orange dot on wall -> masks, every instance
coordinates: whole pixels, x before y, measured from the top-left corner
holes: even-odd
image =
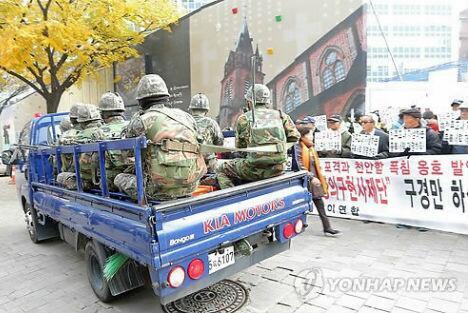
[[[238,8],[232,8],[232,12],[233,14],[237,14],[238,12]]]
[[[267,54],[269,55],[273,55],[274,53],[274,49],[272,48],[267,48]]]

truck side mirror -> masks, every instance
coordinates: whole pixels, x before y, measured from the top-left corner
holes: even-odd
[[[8,165],[12,165],[16,164],[16,160],[12,159],[13,153],[14,152],[10,150],[6,150],[4,151],[3,151],[1,156],[2,162],[3,164]]]

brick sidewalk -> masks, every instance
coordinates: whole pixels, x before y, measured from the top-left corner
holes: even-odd
[[[305,234],[293,241],[291,250],[249,269],[233,278],[238,280],[251,291],[247,305],[240,312],[308,313],[325,312],[339,313],[344,312],[463,312],[468,313],[468,237],[454,234],[430,231],[424,233],[411,229],[398,229],[390,225],[333,219],[331,223],[345,234],[339,238],[329,238],[322,236],[318,217],[310,217],[310,226]],[[30,242],[13,186],[7,185],[8,178],[0,178],[0,189],[2,193],[0,204],[0,240],[2,247],[0,254],[0,312],[70,313],[131,312],[161,312],[158,301],[149,287],[133,292],[109,305],[101,303],[97,300],[88,284],[82,253],[76,253],[71,247],[57,240],[36,245]],[[325,287],[321,289],[314,288],[306,297],[300,297],[293,286],[305,270],[318,270],[324,281],[330,278],[352,278],[361,276],[406,278],[411,277],[457,278],[456,291],[452,292],[343,292]]]

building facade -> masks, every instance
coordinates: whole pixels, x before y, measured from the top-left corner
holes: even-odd
[[[364,16],[364,8],[362,7],[336,26],[300,55],[287,67],[267,84],[273,92],[273,101],[275,108],[281,109],[295,118],[311,114],[325,114],[329,115],[339,113],[344,116],[353,109],[356,113],[364,111],[366,76],[365,68],[366,60],[366,50]]]
[[[367,78],[369,82],[377,82],[420,69],[446,63],[457,60],[458,56],[459,34],[459,14],[462,1],[442,0],[417,0],[413,1],[399,0],[372,0],[373,7],[368,5],[367,31],[368,47]],[[389,49],[392,54],[396,64],[396,68],[391,59]],[[389,50],[385,43],[384,36],[387,41]]]
[[[200,8],[204,5],[214,1],[215,0],[174,0],[174,1],[177,5],[186,9],[190,12],[191,12]]]

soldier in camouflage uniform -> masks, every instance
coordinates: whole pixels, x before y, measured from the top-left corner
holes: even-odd
[[[105,140],[106,136],[101,129],[102,124],[100,112],[96,106],[89,104],[87,104],[79,108],[78,115],[78,122],[83,124],[83,128],[77,136],[76,141],[77,144],[85,144]],[[80,175],[83,185],[83,190],[89,190],[96,187],[99,187],[98,168],[99,168],[98,155],[95,151],[90,153],[81,153],[79,158],[80,170]]]
[[[61,161],[62,165],[61,168],[61,172],[57,176],[57,183],[69,189],[76,189],[75,166],[74,168],[73,155],[71,154],[61,154]],[[84,104],[78,103],[73,105],[70,109],[69,116],[69,120],[71,124],[71,128],[68,130],[63,132],[59,140],[59,145],[70,145],[76,143],[76,138],[79,133],[82,129],[82,125],[77,121],[78,117],[78,110]],[[62,122],[59,126],[62,127]]]
[[[100,98],[99,107],[104,124],[101,128],[101,131],[105,134],[106,140],[110,140],[121,139],[123,131],[128,124],[128,122],[124,120],[123,115],[125,109],[123,100],[117,93],[111,92],[107,92]],[[117,174],[124,172],[129,164],[122,154],[122,151],[112,150],[106,151],[106,174],[108,189],[111,191],[118,191],[113,182]]]
[[[223,134],[217,122],[210,117],[206,116],[210,109],[209,104],[209,100],[206,95],[199,93],[192,97],[191,102],[188,109],[195,120],[199,131],[203,138],[202,144],[205,144],[222,146],[224,141]],[[208,168],[208,173],[214,173],[216,166],[216,158],[214,152],[209,154],[205,154],[204,157],[205,162]]]
[[[125,137],[136,137],[144,134],[150,142],[147,149],[143,153],[143,159],[145,194],[150,198],[161,200],[165,200],[189,196],[197,187],[200,179],[206,172],[206,167],[199,147],[197,126],[195,120],[187,113],[181,110],[168,107],[169,101],[169,94],[164,80],[156,74],[142,76],[137,88],[137,99],[143,111],[134,115],[125,131]],[[136,175],[121,173],[115,179],[114,184],[123,192],[135,199],[137,195]]]
[[[246,101],[249,111],[239,116],[236,125],[236,148],[256,147],[264,145],[276,145],[285,147],[277,152],[248,153],[246,158],[229,160],[222,164],[218,171],[218,180],[219,184],[222,189],[233,187],[235,181],[239,183],[244,182],[250,182],[277,176],[283,173],[287,159],[286,143],[289,142],[293,143],[298,141],[300,137],[299,133],[290,117],[286,114],[278,110],[269,109],[270,99],[270,91],[265,85],[255,84],[253,92],[251,87],[246,94]],[[256,100],[255,113],[255,124],[254,124],[252,111],[254,95]]]

